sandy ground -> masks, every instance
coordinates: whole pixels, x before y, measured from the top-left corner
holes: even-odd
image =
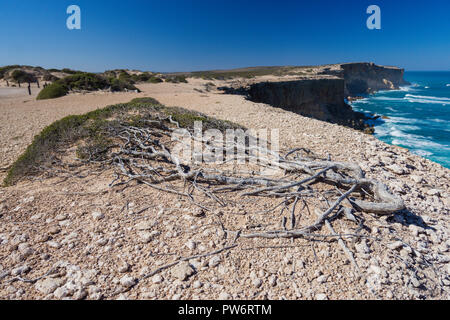
[[[251,102],[238,95],[225,95],[215,91],[206,92],[204,84],[210,81],[190,79],[188,84],[140,84],[141,93],[92,93],[84,95],[71,95],[53,100],[35,101],[36,89],[33,96],[12,92],[0,94],[0,136],[3,142],[0,151],[0,165],[7,168],[40,130],[54,121],[70,114],[79,114],[115,103],[126,102],[136,97],[150,96],[169,106],[179,106],[199,111],[218,118],[237,122],[249,128],[279,128],[281,148],[305,147],[322,157],[359,163],[369,177],[381,180],[404,199],[408,210],[393,217],[364,217],[371,223],[367,235],[375,238],[349,240],[347,244],[354,253],[362,272],[357,275],[336,242],[319,242],[275,240],[242,240],[239,247],[214,257],[195,259],[131,286],[139,277],[176,258],[216,250],[229,243],[217,222],[218,216],[227,227],[246,228],[256,224],[277,224],[280,217],[264,217],[252,213],[252,208],[237,208],[237,212],[221,212],[201,218],[194,215],[195,209],[185,200],[140,185],[122,190],[110,189],[108,185],[114,177],[111,170],[97,173],[88,168],[90,175],[80,177],[41,179],[23,182],[0,191],[0,298],[11,299],[81,299],[300,299],[448,299],[450,249],[449,232],[449,218],[450,171],[437,164],[414,155],[404,149],[388,145],[355,130],[303,117],[294,113]],[[32,283],[16,280],[18,276],[33,280],[48,273],[48,276]],[[335,225],[342,232],[350,226],[342,221]],[[142,240],[142,231],[153,234],[151,239]],[[133,214],[147,207],[152,208],[137,216]],[[59,272],[50,273],[56,264]],[[193,274],[184,278],[178,274]],[[224,82],[215,81],[220,87]],[[405,242],[398,245],[398,238]]]

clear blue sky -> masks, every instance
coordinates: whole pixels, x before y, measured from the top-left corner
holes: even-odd
[[[107,69],[124,68],[157,71],[187,71],[269,65],[308,65],[357,61],[372,61],[379,64],[402,66],[408,70],[450,70],[450,0],[411,1],[397,0],[325,0],[295,1],[279,0],[275,1],[255,0],[104,0],[0,0],[0,65],[22,64],[61,68],[66,67],[90,71],[103,71]],[[66,8],[72,4],[80,5],[82,13],[82,30],[69,31],[66,27]],[[372,4],[380,5],[382,17],[382,30],[368,30],[366,26],[366,8]]]

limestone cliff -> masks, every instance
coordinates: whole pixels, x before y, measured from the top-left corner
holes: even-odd
[[[265,103],[277,107],[293,111],[305,116],[329,122],[352,127],[361,130],[367,127],[364,123],[365,117],[362,113],[354,112],[351,107],[345,103],[345,83],[343,79],[336,78],[322,79],[296,80],[277,82],[264,82],[252,84],[246,91],[251,101]]]
[[[347,63],[312,67],[307,69],[309,73],[305,73],[304,67],[297,75],[292,69],[289,76],[266,78],[258,77],[242,82],[238,82],[233,86],[220,88],[227,93],[246,94],[252,101],[265,103],[277,107],[293,111],[305,116],[343,125],[362,130],[373,131],[363,122],[368,118],[361,113],[353,111],[352,107],[345,102],[346,98],[372,93],[381,90],[388,90],[397,89],[402,85],[408,84],[403,78],[404,70],[396,67],[379,66],[372,63]]]
[[[342,71],[337,75],[345,79],[345,88],[347,96],[353,96],[359,94],[369,94],[381,90],[389,90],[398,89],[400,85],[410,84],[403,79],[404,75],[404,70],[396,67],[380,66],[373,63],[348,63],[340,65]]]

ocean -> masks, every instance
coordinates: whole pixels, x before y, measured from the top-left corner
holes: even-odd
[[[354,110],[373,115],[386,116],[375,120],[369,120],[368,122],[375,125],[375,136],[385,142],[407,148],[414,153],[438,163],[445,167],[450,168],[450,72],[405,72],[405,80],[409,81],[412,85],[403,87],[399,90],[387,91],[380,91],[363,99],[352,102]]]

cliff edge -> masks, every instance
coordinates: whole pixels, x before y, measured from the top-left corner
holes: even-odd
[[[409,83],[403,79],[404,69],[387,66],[380,66],[373,63],[345,63],[312,67],[305,67],[291,68],[288,73],[274,76],[259,76],[232,83],[230,87],[224,87],[225,93],[235,93],[248,95],[249,100],[296,112],[305,116],[350,127],[370,133],[374,131],[364,121],[368,119],[364,114],[353,111],[352,107],[346,103],[346,99],[366,94],[370,94],[380,90],[393,90]]]

